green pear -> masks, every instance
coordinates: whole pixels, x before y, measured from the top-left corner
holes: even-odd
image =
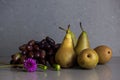
[[[57,64],[58,63],[61,67],[66,68],[72,67],[74,63],[76,58],[76,54],[75,54],[73,45],[72,40],[72,39],[71,35],[69,31],[69,26],[66,32],[66,34],[59,49],[58,50],[55,56],[55,60]]]
[[[83,30],[81,22],[80,23],[80,27],[82,31],[82,32],[79,37],[76,45],[75,50],[76,54],[79,55],[81,51],[87,48],[90,48],[90,45],[88,37],[87,32]]]

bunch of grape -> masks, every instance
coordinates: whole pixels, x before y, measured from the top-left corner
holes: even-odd
[[[52,67],[54,63],[55,64],[56,64],[55,59],[55,55],[57,51],[60,46],[59,42],[58,44],[55,44],[55,41],[51,38],[47,36],[46,38],[40,41],[30,40],[27,44],[23,44],[23,45],[19,47],[20,52],[12,55],[11,58],[12,58],[10,62],[10,64],[23,64],[24,60],[28,58],[32,58],[35,59],[38,64],[40,64],[47,65],[47,61]]]

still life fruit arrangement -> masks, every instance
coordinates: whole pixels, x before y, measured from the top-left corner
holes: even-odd
[[[58,28],[62,30],[66,33],[62,42],[60,43],[55,43],[55,42],[52,38],[48,37],[48,36],[41,40],[42,41],[38,41],[32,40],[28,41],[28,43],[21,45],[19,48],[20,51],[12,55],[11,54],[11,59],[10,64],[15,68],[23,68],[27,70],[25,71],[31,72],[36,71],[38,67],[39,68],[45,70],[47,70],[48,67],[50,67],[56,70],[60,70],[62,68],[71,68],[76,66],[80,68],[81,69],[91,69],[95,68],[98,64],[104,64],[111,60],[112,55],[112,51],[111,48],[105,45],[100,45],[93,49],[90,46],[90,44],[87,32],[83,29],[81,22],[80,23],[80,28],[82,32],[81,33],[78,39],[76,38],[75,34],[71,31],[70,26],[69,24],[67,29],[60,27]]]

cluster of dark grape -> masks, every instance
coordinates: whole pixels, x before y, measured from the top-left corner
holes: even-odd
[[[52,67],[54,63],[55,64],[56,64],[55,59],[55,55],[57,51],[60,46],[59,42],[57,45],[53,39],[47,36],[46,38],[40,41],[30,40],[27,44],[23,44],[23,45],[19,47],[20,52],[12,55],[11,58],[12,58],[10,62],[10,64],[23,64],[24,60],[28,58],[32,58],[35,59],[38,64],[48,65],[46,64],[49,63]]]

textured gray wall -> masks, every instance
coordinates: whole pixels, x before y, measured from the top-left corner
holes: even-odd
[[[79,22],[82,21],[84,28],[88,33],[92,49],[99,45],[104,44],[110,46],[113,50],[113,56],[120,56],[120,0],[0,0],[0,56],[8,56],[18,51],[18,46],[27,42],[32,39],[39,40],[43,39],[45,36],[49,36],[53,38],[56,42],[61,42],[65,33],[57,28],[61,25],[66,29],[68,24],[71,24],[71,28],[76,35],[78,37],[81,32],[79,26]]]

